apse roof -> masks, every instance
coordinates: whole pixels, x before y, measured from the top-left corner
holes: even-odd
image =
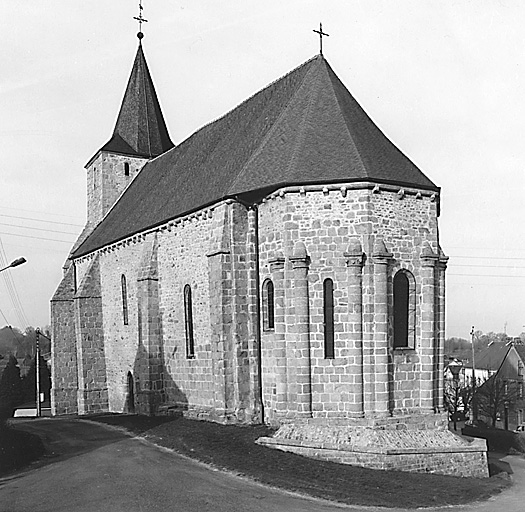
[[[77,257],[228,197],[256,197],[257,190],[267,192],[288,185],[366,181],[439,191],[438,187],[387,138],[364,111],[336,75],[322,55],[318,55],[260,91],[220,118],[197,131],[182,143],[146,164],[103,220],[72,255]]]

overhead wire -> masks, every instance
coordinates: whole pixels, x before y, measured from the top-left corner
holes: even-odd
[[[44,228],[33,227],[6,223],[0,222],[0,225],[5,226],[17,228],[28,229],[47,232],[54,233],[73,235],[76,235],[77,233],[62,231]]]
[[[81,228],[84,226],[81,224],[74,224],[47,220],[25,217],[10,215],[0,213],[0,216],[5,217],[18,219],[23,220],[27,220],[41,222],[46,222],[44,223],[63,225]]]
[[[17,212],[21,211],[24,212],[41,214],[53,216],[57,217],[64,217],[72,219],[80,219],[80,217],[75,217],[68,215],[61,214],[49,212],[47,212],[32,210],[17,208],[16,209],[7,207],[0,206],[0,209],[7,210],[13,210]]]
[[[70,244],[74,243],[74,239],[73,241],[63,240],[54,239],[45,237],[41,237],[26,235],[12,233],[0,232],[0,234],[5,235],[27,238],[56,242],[58,242]]]
[[[22,325],[28,326],[29,324],[26,316],[13,280],[9,271],[3,273],[5,283],[13,305],[16,314],[18,319]],[[0,239],[0,260],[3,266],[7,265],[8,263],[3,244],[1,237]]]

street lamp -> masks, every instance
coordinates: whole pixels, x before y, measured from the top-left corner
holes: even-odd
[[[454,361],[448,365],[448,369],[449,369],[452,375],[454,384],[454,408],[453,415],[454,431],[458,430],[457,429],[457,421],[459,396],[459,375],[463,366],[462,362]]]
[[[24,257],[20,257],[11,262],[10,264],[0,270],[0,272],[1,272],[10,268],[18,266],[23,264],[27,261]]]
[[[509,426],[509,407],[510,403],[508,399],[506,398],[505,397],[504,404],[504,426],[505,430],[508,430]]]

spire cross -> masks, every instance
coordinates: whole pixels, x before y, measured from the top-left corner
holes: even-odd
[[[323,54],[322,45],[322,38],[323,36],[327,36],[328,37],[329,35],[323,32],[322,27],[322,23],[320,23],[320,27],[319,30],[313,30],[314,32],[319,34],[320,42],[320,52],[321,56]]]
[[[139,31],[137,35],[138,38],[141,39],[143,38],[142,27],[142,23],[148,22],[148,20],[144,19],[142,15],[143,6],[142,5],[142,0],[140,0],[139,3],[139,13],[138,17],[133,18],[139,22]]]

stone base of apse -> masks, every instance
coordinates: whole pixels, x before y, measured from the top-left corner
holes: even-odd
[[[374,469],[439,474],[466,477],[488,477],[487,446],[484,439],[467,440],[449,431],[444,416],[431,414],[391,418],[373,419],[348,419],[344,420],[314,419],[294,420],[283,422],[273,437],[260,437],[256,443],[269,447],[291,452],[313,458]]]

